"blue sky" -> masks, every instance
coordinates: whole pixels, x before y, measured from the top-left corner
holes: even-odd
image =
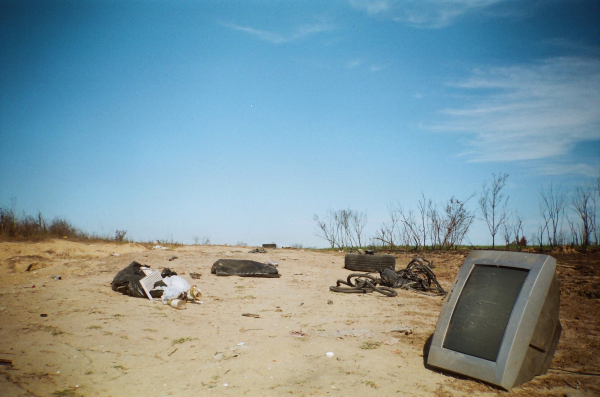
[[[411,1],[15,1],[0,0],[0,207],[10,207],[15,197],[17,211],[64,217],[88,232],[111,235],[123,228],[133,240],[171,239],[192,244],[194,235],[221,244],[264,244],[326,246],[315,234],[314,214],[324,215],[327,209],[350,208],[368,213],[368,235],[387,220],[388,205],[397,201],[413,210],[422,194],[440,204],[453,196],[467,198],[495,173],[510,173],[506,190],[511,208],[518,209],[532,232],[539,220],[538,190],[552,182],[570,190],[599,176],[600,164],[600,1],[433,0]],[[472,243],[491,243],[491,237],[480,221],[468,236]]]

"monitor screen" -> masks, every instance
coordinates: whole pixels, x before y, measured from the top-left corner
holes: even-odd
[[[475,265],[466,283],[458,300],[447,331],[443,346],[444,348],[492,361],[496,361],[502,340],[515,303],[529,270],[516,268]]]
[[[465,260],[458,273],[443,304],[428,352],[427,365],[469,376],[498,386],[507,390],[547,371],[559,341],[561,332],[559,318],[560,292],[556,270],[556,261],[551,256],[529,253],[473,250]]]

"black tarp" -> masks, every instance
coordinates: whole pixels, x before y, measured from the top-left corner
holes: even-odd
[[[210,272],[219,276],[228,276],[235,275],[243,277],[256,277],[277,278],[281,276],[275,266],[269,265],[254,261],[248,260],[224,259],[218,259],[213,265]]]
[[[130,296],[143,298],[147,298],[146,294],[139,281],[147,275],[142,270],[143,265],[142,265],[135,261],[134,261],[125,268],[118,272],[111,283],[111,286],[113,290]],[[151,291],[153,299],[162,296],[163,290]],[[155,286],[167,286],[164,282],[160,281],[155,284]]]

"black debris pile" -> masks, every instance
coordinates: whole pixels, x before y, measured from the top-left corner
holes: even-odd
[[[247,252],[249,253],[267,253],[267,251],[263,248],[255,248],[257,249],[253,249],[249,251]]]
[[[419,257],[412,260],[405,269],[396,271],[389,269],[381,269],[379,278],[367,273],[354,273],[349,275],[346,281],[342,280],[338,280],[335,286],[331,286],[330,290],[335,292],[350,293],[364,293],[377,292],[390,297],[398,296],[395,288],[410,290],[430,296],[444,296],[448,293],[441,286],[437,280],[436,276],[432,269],[436,267],[431,262]]]
[[[151,269],[135,261],[133,261],[124,269],[118,272],[111,283],[112,290],[134,297],[147,298],[147,296],[140,282],[140,280],[148,276],[144,270],[148,271]],[[162,296],[163,290],[158,290],[156,291],[152,291],[152,297],[155,298]],[[154,286],[166,286],[166,284],[162,281],[158,281]]]
[[[218,259],[213,265],[210,272],[219,276],[228,276],[235,275],[243,277],[255,277],[278,278],[280,275],[276,267],[272,265],[260,263],[255,261],[247,260],[225,259]]]

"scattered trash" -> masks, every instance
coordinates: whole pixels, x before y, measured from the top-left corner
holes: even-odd
[[[363,329],[357,330],[352,329],[350,330],[337,330],[333,332],[333,336],[340,338],[342,338],[348,336],[364,338],[366,337],[371,338],[375,337],[373,333],[367,329]]]
[[[111,284],[113,290],[131,296],[152,299],[157,298],[161,298],[163,304],[169,304],[174,307],[180,309],[184,309],[187,301],[195,303],[202,303],[199,299],[201,295],[201,291],[195,286],[190,287],[187,281],[168,268],[163,269],[162,274],[138,263],[134,261],[116,275]],[[179,300],[179,302],[172,303],[175,300]]]
[[[348,276],[346,281],[338,279],[335,286],[329,286],[330,290],[334,292],[349,293],[371,293],[376,291],[389,297],[394,297],[398,295],[396,291],[393,288],[381,285],[381,280],[367,273],[353,273]],[[340,287],[341,284],[347,285],[349,287]],[[354,277],[354,284],[352,280]]]
[[[304,332],[300,330],[301,331],[291,331],[290,334],[292,337],[303,338],[308,336],[304,333]]]
[[[147,294],[144,290],[140,281],[148,275],[144,270],[148,269],[152,274],[152,269],[137,262],[133,261],[125,268],[118,272],[111,283],[112,290],[134,297],[146,298]],[[162,292],[154,296],[153,294],[152,297],[161,297]]]
[[[154,246],[153,249],[168,249],[168,248],[157,244],[157,245]]]
[[[228,276],[235,275],[243,277],[259,277],[276,278],[281,277],[277,270],[274,266],[249,260],[223,259],[218,259],[213,265],[210,272],[219,276]]]
[[[193,279],[200,279],[202,276],[202,274],[200,273],[190,273],[190,277]]]
[[[177,256],[173,256],[167,260],[172,261],[178,258]]]
[[[326,355],[328,357],[334,357],[334,352],[327,352]]]
[[[177,274],[176,272],[171,270],[171,269],[167,267],[166,269],[165,267],[161,273],[161,277],[165,278],[166,277],[176,276]]]
[[[115,252],[112,252],[111,255],[114,256],[120,256],[120,254]]]
[[[44,313],[40,314],[40,317],[47,317],[48,315]]]
[[[260,318],[260,315],[256,314],[248,313],[244,313],[241,315],[247,317]]]
[[[410,290],[430,296],[445,296],[447,293],[441,286],[437,280],[435,274],[431,269],[436,267],[432,263],[419,257],[414,259],[407,265],[406,269],[396,271],[389,269],[384,269],[380,270],[380,278],[377,278],[367,273],[363,274],[355,273],[349,275],[346,281],[342,280],[338,280],[335,287],[331,285],[330,290],[334,292],[353,293],[369,293],[375,291],[390,297],[395,297],[398,293],[392,288],[398,288]],[[341,284],[347,285],[349,287],[340,287]]]
[[[236,345],[238,346],[242,346],[246,344],[246,342],[241,342]]]
[[[173,300],[168,300],[168,304],[172,307],[177,309],[182,310],[186,309],[186,301],[178,299],[171,299]]]
[[[4,359],[0,359],[0,365],[5,366],[12,367],[13,365],[12,360]]]
[[[253,249],[249,251],[247,252],[249,253],[267,253],[267,251],[263,248],[255,248],[257,249]]]
[[[400,326],[402,327],[397,327],[385,332],[388,333],[396,332],[400,333],[404,333],[406,335],[412,334],[413,332],[414,331],[410,328],[406,326]]]

